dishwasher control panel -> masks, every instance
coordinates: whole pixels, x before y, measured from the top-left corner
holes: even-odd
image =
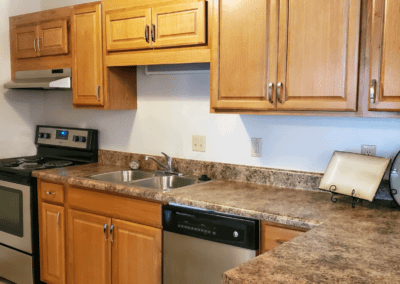
[[[258,249],[259,243],[259,221],[257,220],[208,211],[200,210],[192,208],[166,205],[163,208],[163,230],[171,232],[194,237],[250,249]]]

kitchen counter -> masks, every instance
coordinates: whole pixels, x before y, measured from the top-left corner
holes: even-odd
[[[105,191],[148,199],[160,202],[172,202],[284,224],[312,229],[306,233],[238,267],[223,274],[223,283],[330,283],[334,282],[351,283],[400,283],[400,264],[397,260],[400,253],[400,210],[392,208],[387,201],[379,201],[358,203],[353,210],[350,197],[338,197],[338,203],[331,203],[330,194],[323,192],[291,189],[231,181],[216,180],[162,193],[149,189],[128,186],[87,179],[85,176],[124,169],[128,167],[96,164],[63,168],[37,171],[32,173],[35,177],[76,186],[87,187],[100,191]]]

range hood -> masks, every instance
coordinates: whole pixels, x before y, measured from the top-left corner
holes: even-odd
[[[4,85],[5,88],[14,89],[71,89],[71,68],[65,68],[63,69],[49,69],[45,70],[23,71],[19,71],[15,72],[15,79],[9,82]]]

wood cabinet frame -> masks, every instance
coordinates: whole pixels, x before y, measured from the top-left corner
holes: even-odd
[[[55,284],[74,283],[72,276],[74,270],[73,249],[71,243],[74,239],[74,234],[71,225],[75,217],[90,218],[87,220],[102,220],[95,230],[99,231],[100,236],[96,235],[103,248],[103,252],[107,255],[105,271],[97,283],[119,283],[123,280],[132,277],[143,283],[162,283],[162,203],[127,197],[119,194],[111,194],[52,182],[38,179],[39,220],[45,217],[44,213],[47,207],[52,211],[61,209],[59,219],[54,219],[54,214],[50,216],[50,220],[59,222],[61,231],[62,242],[61,249],[57,256],[64,256],[60,265],[60,274],[59,278],[49,275],[46,264],[41,266],[42,281],[48,281]],[[146,267],[149,277],[143,273],[139,276],[137,269],[142,270],[141,264],[135,265],[127,270],[126,266],[112,269],[111,259],[116,263],[125,261],[127,255],[116,253],[122,249],[141,250],[137,245],[127,246],[123,240],[133,237],[137,239],[147,247],[144,257],[146,263],[153,263],[151,267]],[[41,236],[40,250],[41,254],[41,262],[45,264],[46,256],[46,236]],[[46,227],[46,223],[39,222],[39,230],[42,235]],[[44,194],[47,190],[53,192],[49,196],[58,195],[53,199]],[[107,229],[103,235],[103,225],[107,223]],[[114,225],[115,230],[111,236],[111,225]],[[83,283],[80,278],[78,274],[78,282]],[[112,249],[117,250],[114,256]],[[135,267],[136,272],[132,271],[133,267]]]
[[[209,20],[212,16],[214,11],[212,2],[215,0],[205,0],[206,10],[207,29],[205,33],[206,41],[204,45],[176,47],[156,49],[129,51],[119,51],[117,52],[107,51],[106,45],[106,41],[104,41],[104,63],[107,68],[118,66],[143,65],[168,64],[193,63],[197,63],[210,62],[211,35],[213,28]],[[103,8],[103,18],[106,19],[108,11],[136,9],[146,9],[158,6],[159,5],[168,5],[184,3],[199,2],[195,0],[180,0],[176,1],[166,0],[145,0],[135,3],[123,0],[107,0],[102,2]],[[103,37],[107,38],[106,29],[106,21],[104,20],[103,23]]]
[[[371,67],[371,60],[373,56],[371,49],[373,42],[372,28],[373,18],[373,5],[374,1],[365,0],[361,0],[360,40],[359,57],[358,65],[359,73],[357,81],[358,96],[357,103],[357,111],[353,112],[321,111],[313,111],[277,110],[273,111],[265,110],[237,109],[217,109],[210,107],[210,113],[230,113],[241,114],[264,115],[284,115],[307,116],[347,117],[387,117],[400,118],[400,113],[393,111],[388,112],[383,109],[377,109],[371,112],[368,108],[369,104],[370,74]],[[218,91],[218,83],[219,77],[215,75],[218,71],[218,66],[211,64],[211,93]],[[215,0],[211,3],[213,6],[213,17],[209,19],[214,26],[218,25],[219,0]],[[211,54],[212,58],[216,57],[218,53],[218,47],[217,43],[218,37],[218,30],[216,27],[212,37],[214,43],[211,48]]]
[[[39,36],[39,25],[42,24],[46,27],[46,25],[66,25],[67,38],[70,38],[70,20],[71,6],[66,7],[17,16],[11,17],[9,18],[10,32],[11,65],[11,77],[14,79],[16,71],[35,70],[50,69],[71,68],[72,64],[71,61],[72,57],[70,51],[68,54],[51,56],[52,53],[68,52],[71,48],[71,41],[69,40],[60,46],[46,50],[43,53],[49,56],[27,58],[17,59],[16,31],[22,27],[29,25],[38,27],[37,35]],[[36,55],[40,55],[38,51]]]

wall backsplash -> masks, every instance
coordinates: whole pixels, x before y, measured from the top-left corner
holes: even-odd
[[[188,175],[197,175],[195,176],[207,175],[211,178],[253,183],[278,187],[299,189],[306,190],[319,190],[318,187],[323,174],[306,172],[282,170],[240,165],[229,164],[203,161],[174,158],[174,162],[173,166],[175,171]],[[138,161],[140,165],[140,169],[149,170],[155,170],[159,169],[155,162],[145,160],[146,154],[130,153],[106,150],[99,150],[99,163],[103,164],[124,165],[128,166],[130,161],[134,160]],[[392,200],[388,188],[388,183],[385,181],[381,183],[376,195],[375,199]],[[165,158],[161,156],[152,156],[162,163],[165,164]]]

